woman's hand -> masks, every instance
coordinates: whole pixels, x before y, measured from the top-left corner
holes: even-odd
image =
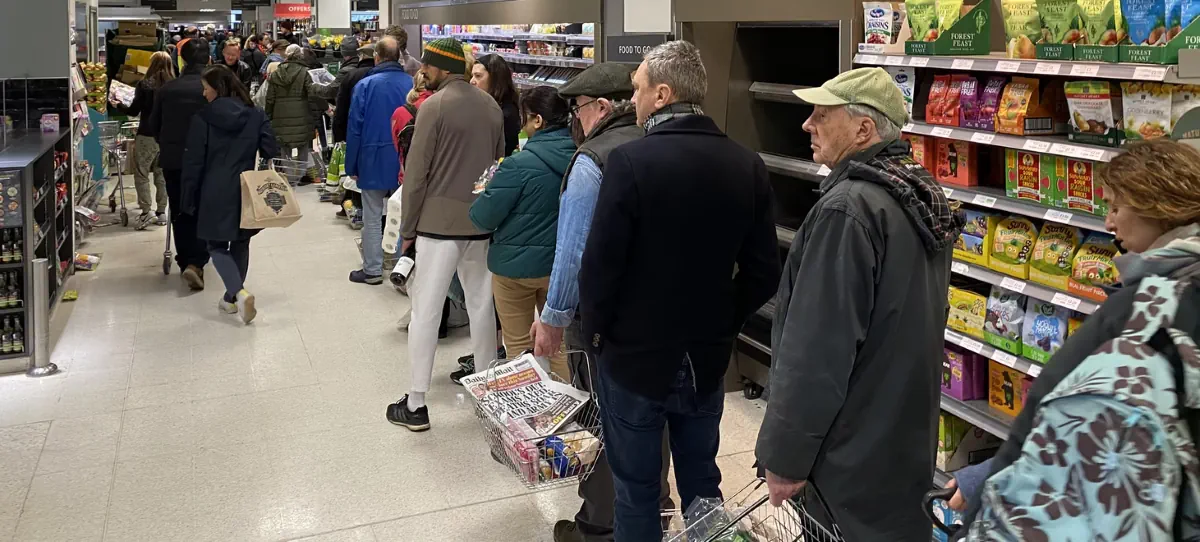
[[[953,496],[948,502],[948,506],[955,511],[962,512],[966,511],[967,503],[963,495],[961,490],[956,490]],[[951,478],[945,486],[948,489],[953,488],[957,488],[957,482],[955,479]]]

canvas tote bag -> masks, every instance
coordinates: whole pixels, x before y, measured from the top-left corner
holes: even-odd
[[[241,209],[240,228],[247,229],[282,228],[289,226],[301,218],[301,210],[290,183],[274,170],[254,170],[241,173]]]

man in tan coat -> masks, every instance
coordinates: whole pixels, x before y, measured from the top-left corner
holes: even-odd
[[[408,292],[413,306],[409,334],[409,357],[412,373],[410,393],[386,408],[388,421],[418,432],[430,428],[425,399],[431,380],[441,310],[456,270],[465,293],[473,351],[477,360],[491,360],[496,352],[496,331],[490,272],[486,266],[490,233],[478,230],[469,218],[469,210],[476,197],[472,190],[480,175],[504,154],[503,116],[494,99],[462,78],[467,66],[461,42],[448,37],[425,44],[421,70],[425,75],[428,89],[437,92],[423,103],[417,118],[402,191],[402,254],[415,244],[417,257]]]

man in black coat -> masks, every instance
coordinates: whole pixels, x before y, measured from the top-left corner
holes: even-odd
[[[266,61],[266,56],[261,47],[261,37],[257,35],[252,35],[248,39],[242,52],[241,60],[247,64],[251,68],[253,76],[253,80],[262,82],[262,67]]]
[[[659,540],[662,535],[658,506],[664,425],[668,433],[683,510],[697,498],[719,498],[721,475],[716,463],[724,398],[722,383],[736,337],[748,316],[768,300],[778,284],[780,267],[773,214],[773,194],[765,165],[756,153],[729,139],[699,107],[707,89],[706,73],[695,45],[675,40],[650,51],[633,79],[638,123],[648,130],[644,138],[617,147],[608,157],[579,274],[580,310],[584,336],[599,357],[599,389],[608,458],[616,489],[615,540]]]
[[[221,64],[232,71],[248,92],[249,92],[252,82],[256,73],[249,64],[241,60],[242,54],[239,42],[237,38],[230,38],[225,41],[220,50],[220,60]]]
[[[150,128],[160,146],[160,163],[166,179],[168,196],[177,255],[176,262],[181,269],[184,282],[193,290],[204,289],[203,269],[209,261],[209,255],[205,245],[196,235],[196,217],[181,213],[181,181],[183,165],[183,154],[192,116],[207,104],[203,94],[201,75],[210,60],[209,46],[206,40],[197,38],[186,42],[180,54],[186,64],[179,78],[166,83],[155,95],[155,103],[149,120]]]
[[[347,72],[343,81],[337,82],[335,108],[333,123],[333,134],[334,142],[345,142],[348,128],[348,123],[351,106],[351,100],[354,86],[368,75],[375,65],[374,58],[374,47],[369,45],[363,47],[358,50],[359,59],[355,67]]]

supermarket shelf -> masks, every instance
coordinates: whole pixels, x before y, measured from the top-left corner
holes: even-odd
[[[0,309],[0,315],[22,314],[25,312],[25,308],[23,306],[21,307],[6,308]]]
[[[1006,440],[1014,418],[991,408],[985,400],[968,401],[964,402],[943,394],[941,398],[941,409],[946,411],[980,428],[989,433]]]
[[[740,340],[760,351],[769,355],[771,354],[771,350],[769,346],[762,343],[752,338],[744,333],[739,333],[738,338]]]
[[[1036,378],[1042,372],[1043,366],[1036,362],[1017,356],[983,343],[975,338],[967,336],[946,328],[944,335],[946,342],[960,346],[967,350],[974,352],[1009,367]]]
[[[936,487],[940,488],[945,487],[946,484],[952,479],[951,475],[935,468],[933,480]]]
[[[1014,278],[981,266],[955,260],[951,263],[951,270],[955,273],[966,276],[1024,294],[1028,296],[1086,314],[1091,314],[1098,310],[1100,304],[1045,286],[1028,281]]]
[[[0,264],[0,271],[13,270],[19,270],[24,268],[24,261],[18,261],[5,263]]]
[[[1031,151],[1093,161],[1107,162],[1123,152],[1123,149],[1074,143],[1069,141],[1066,137],[1040,136],[1018,136],[954,127],[933,125],[919,122],[913,122],[903,125],[904,132],[959,140],[1014,149]]]
[[[474,41],[478,40],[495,41],[514,42],[514,36],[512,35],[493,33],[454,33],[450,35],[456,39],[463,40]]]
[[[797,230],[795,230],[776,225],[777,236],[780,246],[785,247],[790,247],[797,232]]]
[[[804,104],[804,102],[794,95],[793,91],[810,88],[806,86],[799,86],[760,82],[753,82],[750,87],[750,91],[756,99],[767,101],[798,104]]]
[[[1105,232],[1104,218],[1081,212],[1073,213],[1005,196],[1004,190],[990,187],[962,187],[943,184],[943,190],[947,198],[1016,214],[1063,223],[1093,231]]]
[[[773,320],[776,308],[774,297],[756,311],[757,315],[768,320]]]
[[[854,64],[882,66],[902,66],[967,71],[994,72],[1036,75],[1166,82],[1174,82],[1178,79],[1176,66],[1121,63],[1107,63],[1014,59],[1004,58],[1003,53],[980,56],[917,56],[860,53],[854,56]]]
[[[491,54],[497,54],[511,62],[523,64],[542,65],[556,67],[564,67],[584,69],[590,66],[594,63],[593,59],[556,56],[531,55],[518,53],[502,52],[496,52]]]
[[[549,86],[555,88],[560,88],[562,84],[545,81],[537,81],[526,79],[514,79],[515,86],[519,89],[530,89],[542,86]]]
[[[830,172],[827,167],[808,160],[798,159],[770,153],[759,153],[767,167],[768,171],[795,178],[820,182]]]

